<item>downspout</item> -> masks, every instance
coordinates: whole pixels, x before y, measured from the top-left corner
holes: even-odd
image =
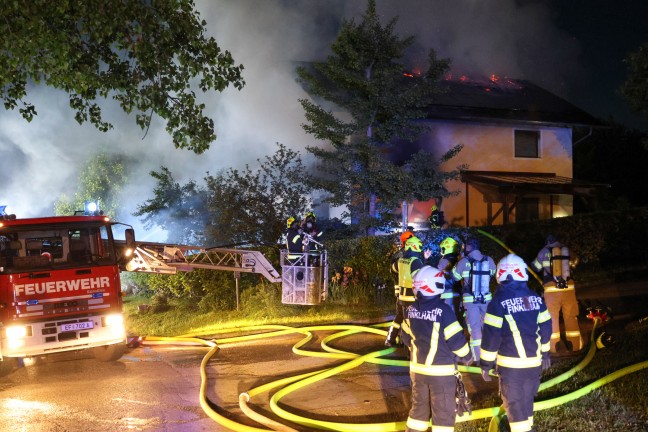
[[[572,150],[573,152],[573,147],[583,141],[590,137],[592,135],[593,129],[592,127],[589,127],[589,131],[588,134],[577,141],[572,143]]]

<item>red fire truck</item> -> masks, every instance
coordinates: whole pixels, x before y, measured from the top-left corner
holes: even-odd
[[[120,280],[120,266],[124,266],[134,248],[134,233],[131,227],[124,229],[126,241],[116,243],[112,233],[115,224],[95,210],[80,215],[23,219],[16,219],[14,215],[6,215],[0,205],[0,374],[10,373],[19,359],[76,350],[91,349],[96,358],[103,361],[114,361],[121,357],[126,347],[126,336],[123,322]]]

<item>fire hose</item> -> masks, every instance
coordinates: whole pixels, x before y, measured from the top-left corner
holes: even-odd
[[[340,338],[362,333],[370,333],[384,336],[387,332],[379,328],[388,326],[389,322],[374,326],[338,325],[328,325],[296,328],[285,326],[258,326],[238,328],[232,331],[251,331],[264,332],[234,337],[212,340],[183,336],[175,338],[147,337],[142,340],[143,344],[167,343],[171,342],[188,345],[201,345],[211,348],[201,362],[200,404],[206,414],[220,425],[232,430],[246,432],[250,431],[255,432],[271,430],[284,431],[295,431],[295,429],[268,418],[254,411],[249,405],[250,400],[259,395],[277,389],[270,399],[270,408],[279,418],[314,429],[345,431],[401,431],[405,429],[405,421],[399,421],[380,423],[346,423],[318,420],[295,414],[279,406],[279,401],[288,394],[338,374],[348,371],[365,363],[405,367],[409,367],[409,362],[405,360],[383,358],[394,352],[397,348],[387,348],[362,355],[337,349],[329,346],[330,342]],[[207,384],[207,374],[206,369],[210,359],[216,354],[220,346],[232,343],[286,335],[298,333],[305,336],[293,346],[292,351],[300,355],[336,359],[347,359],[348,361],[337,366],[281,379],[253,388],[239,395],[239,406],[248,417],[268,428],[264,429],[238,423],[216,412],[212,407],[206,396]],[[533,410],[545,410],[572,401],[585,395],[592,391],[621,377],[648,367],[648,360],[621,369],[597,380],[578,390],[552,399],[536,402]],[[594,334],[600,320],[595,318],[590,347],[586,356],[575,367],[564,373],[541,384],[540,392],[569,378],[587,366],[593,358],[597,348],[594,342]],[[491,418],[490,432],[496,431],[497,426],[496,422],[503,413],[501,406],[474,410],[456,418],[457,422]],[[300,348],[313,339],[312,331],[332,331],[338,331],[321,340],[322,351],[310,351]],[[466,373],[480,373],[480,369],[476,367],[459,366],[460,371]]]

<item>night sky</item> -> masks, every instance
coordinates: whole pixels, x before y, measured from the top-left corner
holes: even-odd
[[[568,88],[569,100],[591,114],[604,120],[609,118],[632,127],[648,130],[648,122],[632,111],[623,97],[619,95],[618,90],[626,78],[628,69],[623,59],[630,53],[637,50],[642,43],[648,43],[648,0],[625,0],[615,1],[593,0],[551,0],[550,5],[552,17],[557,27],[571,35],[580,47],[581,51],[578,60],[582,67],[582,73],[565,83]]]

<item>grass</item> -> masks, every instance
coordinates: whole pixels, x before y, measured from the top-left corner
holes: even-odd
[[[296,326],[317,325],[337,323],[374,323],[386,320],[393,312],[393,308],[381,308],[376,306],[346,305],[327,303],[317,306],[300,306],[282,305],[271,308],[248,311],[214,311],[203,313],[197,312],[195,307],[186,301],[171,300],[169,309],[162,312],[155,312],[138,313],[138,305],[151,304],[151,298],[143,296],[126,296],[124,300],[127,334],[141,336],[173,336],[223,333],[229,329],[247,326],[272,324]]]
[[[302,306],[276,305],[270,309],[261,307],[253,311],[213,311],[199,314],[191,303],[171,300],[169,309],[163,312],[138,313],[138,305],[151,302],[147,297],[129,296],[124,299],[127,328],[130,335],[149,336],[174,336],[186,334],[221,334],[238,327],[265,324],[281,324],[293,326],[317,325],[335,323],[374,323],[385,321],[393,311],[388,307],[384,308],[328,303],[318,306]],[[644,369],[605,385],[580,398],[554,408],[536,412],[534,416],[537,431],[585,432],[604,430],[622,430],[626,432],[648,431],[648,370]],[[648,360],[648,320],[641,322],[635,321],[622,325],[603,327],[605,331],[615,336],[616,342],[604,349],[599,351],[588,366],[566,381],[540,393],[535,400],[546,400],[570,393],[583,387],[594,381],[626,366]],[[502,405],[497,391],[470,394],[475,409]],[[543,377],[543,382],[570,369],[582,359],[572,357],[555,360],[553,366]],[[487,432],[490,420],[478,420],[456,424],[456,432]]]

